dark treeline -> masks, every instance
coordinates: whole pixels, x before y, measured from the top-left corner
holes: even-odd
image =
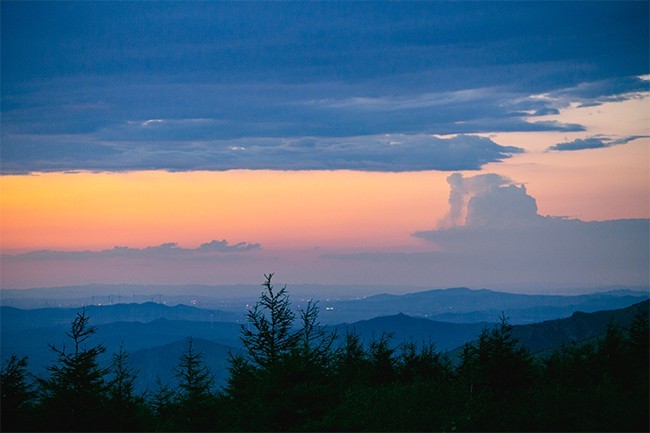
[[[380,335],[367,346],[353,333],[335,337],[318,324],[318,308],[313,302],[297,315],[292,312],[285,288],[276,291],[268,275],[258,304],[248,314],[248,325],[242,328],[243,353],[231,355],[230,378],[222,390],[215,390],[210,370],[190,340],[174,371],[179,382],[175,389],[159,382],[154,390],[139,396],[132,385],[137,374],[130,366],[128,354],[120,348],[108,369],[99,366],[97,358],[106,348],[89,343],[95,331],[84,311],[76,316],[68,334],[70,347],[50,347],[56,357],[47,378],[32,378],[27,372],[27,358],[10,357],[2,367],[1,390],[2,431],[580,431],[648,431],[649,402],[648,353],[648,316],[640,312],[627,330],[611,325],[604,336],[596,341],[565,346],[543,358],[535,358],[511,336],[511,327],[504,317],[494,329],[484,329],[475,343],[466,345],[456,366],[430,343],[403,342],[396,346],[388,335]]]

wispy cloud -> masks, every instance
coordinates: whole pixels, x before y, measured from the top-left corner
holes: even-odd
[[[617,138],[604,136],[595,136],[582,139],[576,139],[572,141],[559,143],[556,145],[551,146],[546,150],[551,151],[573,151],[580,150],[605,148],[628,143],[634,140],[644,138],[650,137],[645,135],[638,135],[634,136],[630,136],[621,138]]]

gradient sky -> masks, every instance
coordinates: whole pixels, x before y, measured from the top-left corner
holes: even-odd
[[[280,281],[291,283],[418,285],[424,287],[470,286],[517,291],[566,290],[614,285],[649,285],[650,151],[649,2],[155,2],[1,2],[2,19],[0,201],[2,288],[22,288],[94,283],[184,284],[259,283],[263,273],[276,272]]]

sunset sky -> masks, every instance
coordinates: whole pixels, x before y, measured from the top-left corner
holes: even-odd
[[[571,291],[620,285],[648,287],[650,276],[650,70],[649,2],[242,2],[1,2],[2,23],[0,188],[1,288],[31,288],[95,283],[180,284],[260,284],[264,273],[274,272],[285,283],[401,285],[431,288],[462,286],[524,292]]]

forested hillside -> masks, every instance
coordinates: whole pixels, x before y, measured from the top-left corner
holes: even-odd
[[[122,348],[109,355],[104,345],[96,343],[98,330],[89,311],[80,311],[65,333],[66,343],[49,345],[54,360],[47,366],[49,376],[34,378],[27,373],[29,359],[13,355],[3,365],[1,378],[2,400],[2,431],[426,431],[648,431],[648,302],[641,303],[624,314],[633,315],[622,328],[610,317],[600,333],[584,342],[569,343],[541,357],[533,357],[529,348],[520,343],[512,327],[504,316],[496,326],[484,327],[475,343],[465,345],[455,364],[431,342],[411,340],[401,341],[381,332],[367,342],[351,328],[333,330],[320,325],[318,305],[310,302],[294,314],[285,288],[275,288],[269,275],[258,303],[248,313],[246,325],[241,328],[242,351],[229,354],[229,376],[223,388],[215,386],[215,360],[205,354],[213,343],[198,339],[186,339],[180,356],[170,368],[177,381],[172,388],[161,382],[144,394],[135,391],[139,373],[132,366],[132,355]],[[105,354],[113,359],[109,367],[103,368],[98,360]],[[162,358],[151,352],[149,362]]]

